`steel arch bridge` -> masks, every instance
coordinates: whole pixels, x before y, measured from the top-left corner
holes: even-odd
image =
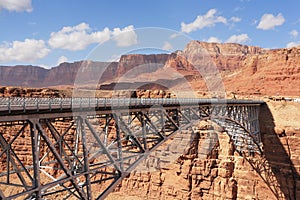
[[[59,196],[65,199],[103,199],[111,192],[118,183],[162,144],[171,139],[176,133],[181,134],[183,130],[188,128],[200,120],[209,119],[222,126],[233,141],[237,151],[241,153],[262,153],[258,114],[262,101],[212,99],[135,99],[79,98],[0,98],[0,105],[0,193],[1,199],[51,199]]]

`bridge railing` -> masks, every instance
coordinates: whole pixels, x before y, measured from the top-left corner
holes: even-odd
[[[229,103],[230,104],[262,104],[262,101],[240,100],[213,99],[184,98],[29,98],[15,97],[13,98],[0,98],[0,111],[6,111],[10,112],[15,111],[24,111],[22,112],[31,111],[50,110],[76,109],[99,108],[129,107],[128,106],[134,107],[149,106],[159,105],[163,106],[178,105],[184,105],[207,104],[220,104],[224,105]]]

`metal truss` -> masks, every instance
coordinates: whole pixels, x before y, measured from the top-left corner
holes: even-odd
[[[51,199],[55,198],[64,199],[103,199],[137,166],[162,144],[200,120],[210,119],[223,126],[233,141],[237,151],[251,153],[262,153],[259,128],[258,115],[260,104],[210,104],[191,103],[187,104],[180,103],[161,104],[158,99],[150,104],[143,102],[142,106],[131,106],[124,108],[125,103],[118,107],[105,107],[105,109],[91,109],[76,111],[53,112],[43,113],[31,113],[18,118],[19,113],[9,117],[0,117],[0,158],[1,162],[0,185],[0,199]],[[105,103],[109,104],[108,99]],[[29,108],[24,106],[25,110]]]

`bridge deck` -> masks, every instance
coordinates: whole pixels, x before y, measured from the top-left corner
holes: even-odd
[[[121,98],[22,98],[16,97],[18,98],[0,98],[0,115],[20,114],[35,113],[55,112],[59,111],[74,111],[92,109],[96,110],[113,109],[128,107],[133,108],[139,108],[155,106],[161,106],[166,107],[175,106],[202,105],[246,105],[259,105],[264,103],[263,101],[227,99],[220,99],[214,98],[210,99],[188,98]]]

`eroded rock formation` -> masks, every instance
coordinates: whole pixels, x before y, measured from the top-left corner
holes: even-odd
[[[117,83],[123,87],[128,87],[128,84],[145,85],[152,81],[169,88],[178,88],[181,83],[178,78],[183,78],[192,84],[195,90],[206,90],[206,82],[210,75],[220,74],[223,82],[218,85],[224,84],[226,91],[232,92],[236,94],[277,95],[300,96],[300,88],[295,86],[300,85],[300,60],[299,62],[300,51],[299,47],[269,50],[251,46],[229,43],[223,44],[192,41],[183,50],[174,52],[171,54],[143,55],[137,54],[123,55],[118,63],[83,61],[72,63],[63,63],[58,66],[51,69],[46,69],[33,66],[16,66],[12,67],[0,66],[0,85],[36,87],[59,85],[74,85],[74,82],[85,85],[92,84],[104,84],[104,89],[110,89]],[[176,71],[174,72],[167,71],[168,67]]]
[[[237,153],[229,136],[224,132],[223,128],[210,121],[202,121],[188,131],[182,131],[176,137],[187,132],[194,135],[192,142],[184,150],[182,155],[168,164],[162,159],[163,166],[157,165],[155,171],[151,171],[137,172],[130,174],[108,198],[109,199],[208,199],[295,199],[299,198],[300,190],[297,186],[300,183],[299,178],[299,164],[296,157],[292,155],[297,152],[298,147],[295,144],[300,142],[299,138],[293,136],[298,133],[294,131],[292,135],[278,137],[274,131],[274,124],[266,123],[271,129],[267,130],[263,129],[263,140],[265,151],[264,155],[243,156]],[[291,149],[291,154],[286,153],[287,148]],[[267,114],[265,110],[263,114]],[[286,142],[289,139],[290,143]],[[168,152],[163,153],[168,155]]]
[[[0,97],[40,97],[38,98],[45,97],[51,98],[56,97],[65,97],[66,95],[61,91],[56,89],[44,88],[28,88],[10,87],[0,87]]]

